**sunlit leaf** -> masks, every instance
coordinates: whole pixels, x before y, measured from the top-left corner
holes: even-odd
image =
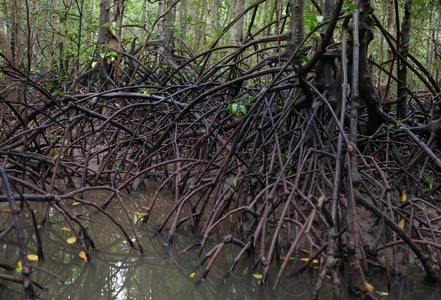
[[[19,268],[22,268],[22,262],[20,261],[19,260],[17,264]]]
[[[29,254],[27,256],[28,260],[33,261],[38,261],[38,257],[37,255]]]
[[[367,282],[365,282],[365,286],[366,290],[370,292],[371,293],[373,293],[373,289],[374,289],[372,285]]]
[[[280,256],[280,259],[284,260],[287,259],[286,256]],[[294,257],[290,257],[289,260],[293,260],[296,258]]]
[[[194,273],[190,274],[190,278],[193,278],[196,274],[193,272]]]
[[[76,237],[71,237],[67,239],[67,242],[70,244],[75,243],[77,239]]]
[[[404,218],[400,220],[398,224],[398,226],[402,228],[403,229],[404,229],[405,223],[405,222]]]
[[[388,296],[389,294],[390,293],[377,291],[375,292],[377,293],[381,296]]]
[[[401,198],[401,200],[402,202],[406,201],[407,197],[405,191],[403,191]]]
[[[308,258],[302,258],[299,260],[303,261],[307,261],[310,259]],[[311,262],[314,263],[318,263],[318,260],[315,259]]]
[[[134,213],[137,215],[144,216],[145,214],[146,213],[136,212]]]
[[[92,69],[93,68],[96,66],[97,62],[92,62],[91,67],[92,65]]]
[[[61,228],[61,230],[66,231],[72,231],[72,230],[66,227],[62,227],[64,228]]]
[[[87,257],[84,251],[81,251],[79,254],[79,256],[85,260],[86,261],[87,261]]]
[[[253,274],[253,278],[254,277],[257,279],[262,279],[263,276],[259,274]]]
[[[72,203],[72,206],[75,206],[81,204],[81,202],[76,202]]]

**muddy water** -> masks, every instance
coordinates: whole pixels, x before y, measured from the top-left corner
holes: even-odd
[[[52,211],[48,222],[41,230],[44,247],[44,261],[32,262],[36,265],[58,275],[64,283],[47,274],[37,270],[32,273],[33,279],[49,289],[43,292],[36,288],[40,299],[214,299],[309,299],[314,286],[317,270],[312,270],[310,275],[293,276],[300,262],[292,260],[276,292],[260,287],[256,278],[251,275],[252,262],[251,258],[242,259],[231,275],[228,271],[231,263],[239,250],[237,246],[229,245],[224,248],[205,281],[198,281],[206,266],[200,267],[196,249],[177,257],[177,253],[196,240],[197,236],[192,234],[184,225],[178,232],[170,249],[162,247],[167,231],[155,236],[156,227],[167,212],[173,202],[167,194],[162,194],[149,221],[149,225],[140,232],[145,254],[139,255],[137,251],[130,248],[117,227],[105,216],[81,205],[72,206],[74,211],[89,219],[87,222],[97,249],[91,251],[92,262],[86,262],[78,256],[81,249],[77,243],[69,244],[66,240],[74,234],[60,229],[69,226],[64,219]],[[396,299],[441,299],[441,288],[435,285],[427,285],[422,280],[422,276],[394,281],[392,291],[387,298],[376,293],[379,298]],[[0,244],[0,261],[16,266],[18,261],[18,255],[15,236],[10,233]],[[153,194],[146,192],[124,196],[124,201],[135,219],[140,217],[134,213],[143,211],[142,206],[147,206]],[[0,281],[0,299],[23,299],[22,285]],[[37,254],[36,239],[32,232],[30,217],[26,212],[22,216],[28,253]],[[120,205],[116,201],[108,207],[108,211],[123,223],[129,234],[133,236]],[[369,280],[377,291],[387,291],[385,273],[377,272],[372,274]],[[216,245],[231,228],[227,222],[210,240],[206,247],[207,251]],[[84,197],[98,204],[106,199],[106,193],[92,193]],[[328,279],[319,299],[328,299],[332,297]],[[9,214],[0,213],[0,228],[4,228],[10,220]],[[278,267],[277,264],[272,271],[271,278],[276,278]],[[18,275],[13,271],[9,271],[5,274]],[[43,210],[38,205],[36,210]],[[345,293],[344,298],[350,298]],[[189,275],[195,273],[194,278]],[[262,270],[258,268],[257,273]]]

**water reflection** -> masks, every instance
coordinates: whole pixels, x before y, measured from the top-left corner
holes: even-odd
[[[95,212],[90,208],[79,205],[73,209],[88,219],[87,223],[97,249],[91,251],[92,264],[85,262],[79,255],[81,248],[77,243],[69,244],[66,240],[74,234],[60,229],[69,225],[59,214],[53,214],[41,232],[44,245],[45,260],[32,263],[58,275],[64,283],[47,274],[33,269],[33,279],[49,289],[45,292],[39,291],[39,299],[236,299],[309,299],[314,286],[317,271],[312,269],[310,274],[299,276],[292,275],[299,266],[294,260],[290,264],[276,292],[262,288],[251,274],[253,263],[251,258],[242,259],[236,267],[232,275],[228,273],[231,263],[238,252],[236,246],[229,244],[225,246],[205,281],[201,283],[198,279],[204,271],[206,265],[199,267],[201,259],[197,257],[198,247],[178,257],[177,253],[196,240],[197,236],[193,235],[186,226],[182,226],[176,235],[172,247],[168,250],[162,247],[167,231],[158,236],[154,235],[156,225],[160,224],[163,216],[172,203],[162,200],[155,209],[155,213],[149,218],[149,225],[140,232],[141,238],[146,251],[144,255],[139,255],[137,251],[129,247],[119,228],[103,214]],[[402,280],[394,283],[393,293],[387,299],[437,299],[441,297],[440,289],[436,286],[424,284],[420,275],[417,280]],[[15,236],[10,234],[1,242],[0,261],[16,266],[18,261],[18,254]],[[23,299],[22,285],[3,281],[0,285],[0,299]],[[32,230],[29,216],[23,212],[22,219],[28,253],[36,254],[36,239]],[[124,197],[126,204],[136,220],[136,212],[143,211],[144,199],[150,195],[134,193]],[[120,221],[133,238],[132,232],[123,211],[116,202],[107,208],[116,219]],[[370,281],[378,290],[387,291],[386,282],[384,273],[372,274]],[[216,245],[231,227],[227,226],[211,238],[205,249],[209,250]],[[106,200],[106,195],[96,193],[85,195],[89,200],[99,202]],[[320,299],[328,299],[332,297],[329,281],[320,295]],[[276,278],[279,265],[275,265],[270,278]],[[2,214],[2,225],[9,222],[7,214]],[[17,275],[13,270],[6,274]],[[161,195],[162,199],[166,199],[168,195]],[[345,293],[344,298],[350,297]],[[195,273],[194,278],[189,275]]]

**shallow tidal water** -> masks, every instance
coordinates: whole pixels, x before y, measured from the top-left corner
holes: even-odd
[[[44,260],[30,262],[58,275],[63,282],[43,272],[34,269],[32,273],[33,280],[48,288],[45,292],[34,286],[40,299],[219,299],[309,299],[314,287],[317,269],[299,276],[294,275],[302,262],[291,260],[276,291],[260,286],[259,281],[251,273],[253,262],[251,257],[244,257],[230,275],[229,270],[232,262],[240,250],[237,246],[230,244],[225,246],[205,280],[201,283],[200,278],[208,262],[201,266],[197,247],[179,256],[177,254],[198,239],[198,234],[192,234],[187,226],[183,225],[179,229],[170,248],[163,247],[168,230],[167,226],[161,234],[155,235],[156,229],[174,201],[166,194],[162,194],[156,204],[147,226],[140,230],[140,236],[146,253],[141,255],[134,249],[130,248],[119,228],[111,222],[109,218],[90,207],[79,205],[72,206],[73,210],[90,220],[85,222],[88,226],[96,247],[90,251],[92,262],[87,262],[78,255],[82,249],[77,242],[70,244],[66,240],[75,234],[60,228],[69,227],[68,223],[57,213],[51,210],[49,220],[40,230],[43,242]],[[437,285],[430,285],[424,282],[422,273],[414,276],[393,280],[392,290],[388,296],[381,296],[378,292],[387,292],[387,280],[384,272],[376,271],[367,279],[374,287],[374,294],[380,299],[441,299],[441,287]],[[16,266],[19,259],[15,233],[9,233],[0,243],[0,261]],[[145,211],[144,207],[149,205],[153,192],[136,192],[124,197],[125,204],[135,220],[141,217],[135,213]],[[21,219],[25,234],[28,254],[37,254],[36,238],[32,228],[30,214],[25,210],[22,214]],[[10,282],[0,281],[0,299],[24,299],[22,285]],[[136,245],[133,233],[122,209],[115,198],[107,210],[121,222]],[[227,235],[231,227],[227,220],[210,238],[201,257],[218,244],[222,236]],[[106,200],[107,193],[103,192],[86,193],[84,198],[99,204]],[[320,299],[332,299],[331,281],[327,279],[320,295]],[[0,213],[0,229],[5,228],[10,222],[9,213]],[[280,264],[276,263],[271,271],[271,278],[275,280]],[[34,207],[39,211],[43,210],[43,205],[33,203]],[[15,271],[6,271],[3,273],[18,276]],[[349,295],[344,291],[343,299],[350,299]],[[258,267],[256,273],[261,274],[262,268]]]

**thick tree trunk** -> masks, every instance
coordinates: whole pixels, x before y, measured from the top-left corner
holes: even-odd
[[[304,37],[304,21],[303,17],[304,11],[304,0],[291,0],[290,3],[291,18],[290,27],[290,38],[287,45],[290,53],[292,53],[299,46],[302,41]]]
[[[398,92],[397,115],[398,119],[405,119],[407,114],[407,68],[404,62],[400,61],[398,63]],[[402,28],[401,32],[399,50],[402,57],[407,60],[408,55],[409,51],[409,46],[411,23],[410,18],[411,12],[412,0],[406,0],[405,3],[404,13],[404,17],[402,23]]]
[[[236,22],[234,30],[234,43],[237,44],[241,44],[243,40],[243,23],[244,21],[243,16]],[[235,0],[235,5],[234,3],[235,11],[235,17],[237,17],[244,11],[245,7],[245,0]]]

